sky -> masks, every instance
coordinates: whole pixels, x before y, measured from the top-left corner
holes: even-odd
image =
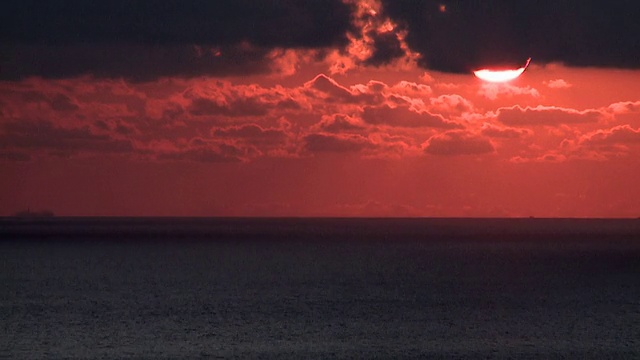
[[[247,216],[640,217],[640,95],[640,5],[637,1],[563,0],[527,2],[506,1],[284,0],[157,1],[147,0],[7,0],[0,9],[0,216],[26,209],[49,210],[64,216]],[[532,63],[520,77],[507,83],[487,83],[473,76],[474,69],[517,69],[530,58]]]

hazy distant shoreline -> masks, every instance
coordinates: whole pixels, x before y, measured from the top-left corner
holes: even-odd
[[[17,218],[47,218],[54,217],[55,215],[53,211],[47,210],[36,211],[32,211],[29,209],[25,210],[19,211],[10,216],[10,217]]]
[[[526,218],[187,218],[87,217],[0,217],[0,236],[4,239],[65,239],[69,240],[91,238],[132,240],[177,239],[208,240],[253,240],[259,238],[265,240],[327,240],[338,239],[361,240],[402,240],[431,241],[456,239],[485,241],[552,240],[608,240],[640,241],[640,219]]]

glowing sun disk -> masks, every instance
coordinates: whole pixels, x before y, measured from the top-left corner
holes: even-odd
[[[530,64],[531,58],[529,58],[524,66],[518,69],[502,70],[495,70],[483,69],[474,71],[474,75],[480,79],[485,81],[492,82],[506,82],[515,79],[521,75],[527,68]]]

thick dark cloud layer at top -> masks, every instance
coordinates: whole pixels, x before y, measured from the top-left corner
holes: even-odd
[[[422,65],[433,69],[455,72],[466,72],[481,66],[496,64],[523,64],[528,57],[533,57],[538,62],[551,62],[558,61],[577,66],[602,66],[636,68],[640,67],[640,43],[637,38],[640,33],[640,2],[632,0],[609,1],[605,0],[547,0],[525,1],[501,0],[486,1],[448,0],[405,1],[383,0],[385,12],[409,30],[407,41],[409,46],[423,55]]]
[[[316,1],[294,0],[187,0],[52,0],[48,1],[26,0],[8,0],[0,6],[0,79],[17,79],[31,75],[50,77],[63,77],[89,73],[99,76],[121,76],[142,80],[150,79],[158,76],[264,72],[264,57],[271,48],[311,48],[344,45],[347,40],[346,35],[351,27],[352,8],[339,0]]]
[[[9,0],[2,8],[0,19],[3,25],[2,40],[45,44],[110,43],[117,42],[163,44],[192,44],[231,45],[245,40],[259,46],[306,47],[325,46],[344,41],[350,18],[350,8],[340,1],[266,0],[191,0],[187,1],[175,0],[59,0],[55,1],[21,0]]]
[[[122,77],[142,81],[164,76],[186,76],[264,73],[270,71],[270,51],[275,48],[343,48],[348,43],[347,34],[359,34],[353,29],[356,7],[339,0],[189,0],[7,0],[0,4],[0,79],[16,80],[32,75],[56,78],[89,74],[100,77]],[[453,72],[468,72],[479,67],[495,65],[521,65],[530,56],[535,63],[562,62],[568,65],[640,68],[640,2],[633,0],[549,0],[527,1],[501,0],[474,1],[466,0],[434,0],[412,1],[383,0],[383,14],[408,31],[406,39],[408,46],[422,55],[421,64],[425,68]],[[372,56],[362,63],[372,66],[380,66],[405,55],[396,34],[371,32],[374,43]]]

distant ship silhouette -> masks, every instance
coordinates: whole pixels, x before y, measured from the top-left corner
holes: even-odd
[[[27,210],[20,211],[13,214],[14,217],[31,218],[49,217],[53,217],[55,216],[53,212],[49,210],[36,211],[32,211],[29,207]]]

